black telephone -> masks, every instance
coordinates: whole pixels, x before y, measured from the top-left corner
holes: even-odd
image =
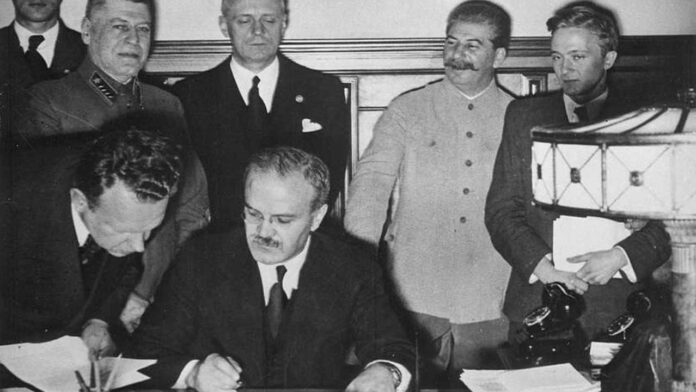
[[[523,325],[527,338],[518,345],[519,354],[525,358],[536,358],[545,363],[551,363],[582,355],[588,342],[587,337],[577,319],[585,311],[585,303],[582,296],[570,290],[563,284],[559,282],[554,282],[545,285],[542,294],[542,305],[527,314],[523,320]]]
[[[649,316],[654,306],[652,297],[655,296],[643,290],[633,292],[627,297],[626,304],[626,312],[614,319],[600,335],[593,340],[613,342],[624,342],[635,325]]]

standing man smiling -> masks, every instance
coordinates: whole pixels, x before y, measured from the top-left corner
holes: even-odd
[[[462,2],[448,16],[443,55],[445,78],[399,97],[392,102],[375,127],[374,136],[362,157],[350,187],[344,226],[350,233],[375,245],[384,240],[388,253],[388,263],[396,289],[420,333],[424,356],[432,366],[432,375],[439,376],[449,369],[451,378],[456,379],[462,367],[487,368],[498,366],[494,348],[506,338],[507,322],[500,311],[509,269],[495,252],[485,229],[483,215],[485,196],[489,186],[496,149],[500,141],[505,108],[512,98],[496,85],[495,74],[505,59],[510,37],[510,16],[499,6],[489,1],[474,0]],[[398,202],[390,206],[392,191],[398,196]],[[382,230],[387,220],[389,224],[383,239]],[[393,215],[388,219],[390,207]]]
[[[221,0],[220,30],[231,41],[232,55],[215,68],[182,81],[175,86],[175,91],[183,103],[195,149],[200,157],[208,177],[212,219],[211,228],[222,229],[241,225],[238,212],[243,208],[243,171],[249,156],[265,147],[288,145],[303,149],[316,155],[326,162],[331,172],[332,181],[329,202],[331,207],[343,185],[349,144],[348,111],[342,87],[338,79],[304,67],[290,60],[278,51],[279,47],[288,24],[288,8],[285,0]]]

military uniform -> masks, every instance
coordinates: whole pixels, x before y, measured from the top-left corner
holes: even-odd
[[[116,81],[102,71],[87,58],[76,71],[61,79],[39,83],[29,89],[28,107],[18,114],[18,121],[13,133],[15,142],[20,145],[31,143],[32,139],[49,136],[103,130],[103,126],[135,126],[147,129],[160,129],[165,133],[181,140],[186,133],[182,107],[180,101],[172,95],[156,87],[142,83],[135,79],[125,85]]]
[[[185,145],[189,143],[181,103],[175,96],[156,87],[142,83],[135,79],[124,85],[111,78],[87,58],[76,71],[61,79],[39,83],[29,88],[29,103],[27,108],[18,114],[18,121],[13,133],[13,140],[16,154],[21,154],[23,149],[55,139],[65,139],[68,134],[84,134],[112,129],[136,128],[146,130],[156,130],[171,137]],[[195,231],[205,226],[209,222],[207,183],[201,164],[196,154],[190,151],[176,198],[170,202],[170,210],[164,222],[147,245],[144,257],[145,272],[135,291],[143,298],[150,299],[178,247]],[[41,158],[43,162],[33,162],[37,170],[45,170],[51,163],[49,158]]]

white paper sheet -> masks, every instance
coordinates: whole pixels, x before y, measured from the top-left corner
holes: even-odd
[[[464,369],[459,379],[473,392],[595,392],[600,391],[602,385],[598,382],[590,382],[569,364],[562,364],[515,370],[474,370]]]
[[[43,343],[25,343],[0,346],[0,362],[17,377],[40,390],[54,392],[74,392],[79,389],[74,371],[80,371],[84,379],[89,383],[90,367],[86,346],[79,337],[64,336],[58,339]],[[142,368],[154,364],[156,360],[140,360],[121,358],[113,382],[112,388],[118,388],[149,379],[137,371]],[[101,379],[104,386],[113,367],[116,362],[116,358],[104,358],[100,361]]]
[[[566,271],[576,272],[585,264],[567,262],[567,258],[590,252],[610,249],[616,244],[632,233],[625,228],[623,223],[604,218],[590,217],[583,218],[568,216],[561,216],[553,222],[553,259],[556,269]],[[613,278],[621,278],[621,275],[617,272]]]

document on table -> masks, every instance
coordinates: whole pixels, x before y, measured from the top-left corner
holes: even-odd
[[[515,370],[472,370],[464,369],[460,377],[461,381],[473,392],[599,392],[602,385],[598,382],[590,382],[569,364],[562,364]]]
[[[556,269],[566,271],[577,272],[585,263],[567,263],[567,258],[591,252],[610,249],[617,243],[629,236],[631,232],[625,228],[623,223],[609,219],[594,217],[582,217],[561,216],[553,222],[553,259]],[[621,278],[621,274],[617,272],[613,278]]]
[[[68,392],[74,392],[79,389],[74,371],[78,370],[87,380],[90,373],[90,365],[87,348],[79,337],[64,336],[58,339],[43,343],[25,343],[0,346],[0,363],[21,380],[43,391]],[[123,358],[118,359],[117,372],[114,376],[112,388],[118,388],[149,379],[137,371],[152,364],[157,360],[139,360]],[[104,358],[100,360],[101,378],[104,386],[116,362],[117,358]]]

